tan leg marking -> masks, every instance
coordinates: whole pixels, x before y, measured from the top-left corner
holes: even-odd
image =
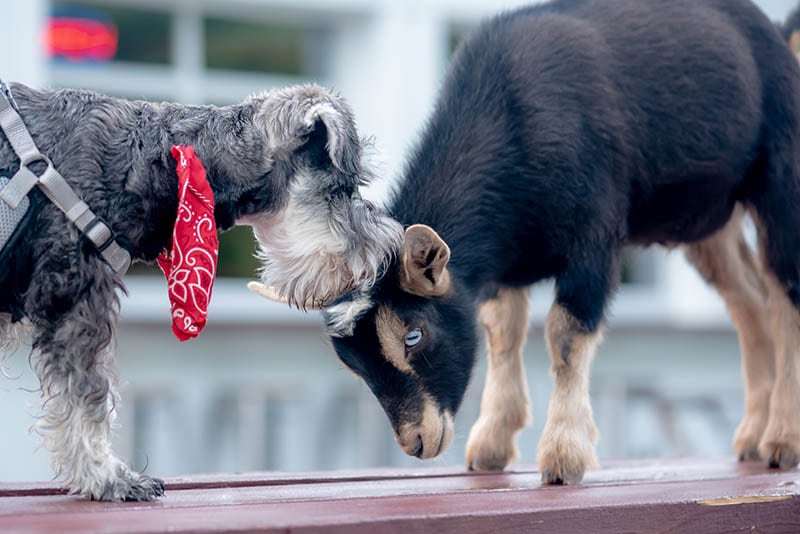
[[[770,334],[767,307],[767,289],[757,264],[757,259],[747,246],[741,231],[742,209],[738,208],[724,228],[704,241],[685,247],[686,256],[708,283],[714,287],[725,302],[732,320],[738,331],[745,384],[745,414],[734,436],[733,447],[741,461],[759,460],[758,447],[769,417],[770,397],[775,378],[774,348]]]
[[[789,45],[792,51],[800,62],[800,31],[795,31],[790,38]]]
[[[762,458],[766,459],[770,466],[788,469],[795,467],[800,459],[800,315],[789,299],[783,286],[771,273],[765,273],[768,290],[767,306],[775,349],[775,381],[769,403],[769,417],[758,449]]]
[[[771,389],[769,401],[769,413],[766,425],[758,447],[760,457],[767,460],[770,466],[785,469],[794,468],[800,459],[800,369],[800,314],[790,300],[784,287],[769,268],[766,251],[766,244],[769,237],[757,214],[751,213],[758,229],[759,247],[759,254],[761,261],[761,273],[767,289],[766,309],[774,350],[774,383]]]
[[[479,318],[485,329],[488,348],[488,368],[482,398],[480,415],[470,432],[466,450],[466,463],[469,470],[501,470],[513,459],[519,456],[514,437],[529,421],[528,404],[528,391],[523,363],[523,348],[525,341],[529,316],[529,297],[527,288],[519,289],[502,288],[494,299],[486,302],[480,308]]]
[[[595,467],[597,463],[594,447],[598,434],[593,418],[589,395],[589,378],[591,363],[602,337],[600,330],[586,334],[572,315],[558,304],[554,304],[548,315],[546,325],[546,342],[552,358],[552,372],[555,377],[555,385],[549,404],[547,422],[538,446],[537,459],[544,483],[568,484],[580,482],[586,469]]]
[[[381,349],[382,356],[395,367],[402,372],[414,375],[414,371],[407,359],[404,340],[408,329],[407,325],[389,308],[385,306],[380,306],[377,311],[375,320],[377,333]]]

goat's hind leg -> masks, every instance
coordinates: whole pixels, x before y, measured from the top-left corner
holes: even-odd
[[[800,302],[797,298],[797,292],[800,288],[800,276],[795,277],[794,281],[786,278],[786,270],[780,275],[776,273],[782,272],[772,266],[782,260],[776,260],[770,246],[765,243],[776,230],[768,227],[760,232],[760,238],[765,254],[765,281],[768,289],[767,312],[775,350],[775,379],[769,402],[769,413],[765,429],[758,448],[760,456],[772,467],[787,469],[797,466],[800,461]],[[795,257],[800,268],[800,247],[786,253]],[[779,230],[795,233],[800,227],[795,225],[793,228],[783,227]]]
[[[797,208],[800,203],[800,167],[796,154],[800,152],[800,129],[776,134],[777,141],[772,147],[767,172],[751,200],[758,228],[759,246],[767,292],[767,309],[775,352],[775,381],[770,397],[768,421],[759,445],[759,453],[771,466],[787,469],[797,466],[800,461],[800,213]],[[794,108],[787,107],[787,113]],[[795,124],[790,121],[781,124]]]
[[[488,368],[482,398],[480,416],[471,429],[466,450],[467,467],[471,470],[501,470],[512,460],[518,456],[515,440],[516,434],[528,423],[528,395],[522,351],[525,341],[529,317],[529,301],[528,288],[500,288],[494,298],[483,303],[480,309],[480,320],[484,327],[488,346]]]
[[[116,376],[111,349],[116,299],[113,281],[103,265],[95,265],[94,278],[90,267],[88,272],[78,272],[79,259],[67,272],[40,267],[26,299],[34,329],[34,347],[38,352],[35,368],[39,378],[43,403],[41,416],[37,424],[57,475],[64,479],[70,491],[95,500],[112,501],[126,500],[141,501],[151,500],[163,494],[164,486],[161,480],[133,472],[112,454],[110,437],[117,398],[115,388]]]
[[[739,336],[745,387],[745,414],[735,434],[733,446],[741,461],[759,460],[758,446],[764,432],[769,415],[770,397],[775,379],[775,367],[773,343],[769,331],[769,323],[767,311],[767,288],[758,267],[755,255],[747,246],[741,227],[744,210],[738,206],[733,215],[724,228],[705,240],[686,246],[684,250],[687,258],[707,282],[713,286],[724,300]]]

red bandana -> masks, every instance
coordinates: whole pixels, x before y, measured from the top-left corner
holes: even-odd
[[[165,251],[156,259],[167,279],[173,322],[172,331],[181,342],[196,337],[206,324],[208,307],[215,278],[218,255],[218,239],[214,213],[214,199],[202,162],[194,153],[194,147],[172,146],[172,156],[177,161],[178,191],[178,209],[170,249]]]

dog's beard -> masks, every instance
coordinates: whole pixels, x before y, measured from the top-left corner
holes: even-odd
[[[264,285],[271,286],[292,305],[301,308],[319,308],[331,302],[352,289],[371,286],[384,270],[402,243],[402,225],[379,212],[359,197],[337,203],[329,202],[314,206],[301,203],[292,198],[281,213],[253,225],[255,235],[260,244],[257,256],[262,263],[261,278]]]

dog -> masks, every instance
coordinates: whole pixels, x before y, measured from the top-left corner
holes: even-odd
[[[221,231],[236,225],[252,226],[263,265],[262,280],[299,307],[325,304],[349,290],[373,283],[402,239],[402,227],[362,198],[358,188],[371,177],[351,110],[342,98],[319,86],[307,85],[263,92],[232,106],[216,107],[130,101],[81,90],[38,90],[19,84],[10,84],[10,94],[37,147],[91,210],[113,231],[115,243],[135,261],[151,262],[169,245],[178,204],[176,166],[169,149],[176,144],[192,145],[204,164],[215,200],[214,220]],[[42,191],[35,188],[28,193],[29,214],[5,247],[0,285],[0,333],[5,349],[12,349],[22,332],[29,331],[36,354],[35,369],[41,384],[42,412],[37,425],[56,471],[71,492],[101,501],[148,501],[163,494],[163,481],[133,471],[112,454],[109,437],[117,397],[112,345],[119,302],[117,289],[125,290],[121,271],[115,270]],[[20,161],[5,135],[0,134],[0,175],[12,176],[20,169]],[[44,172],[42,161],[30,165],[35,174]]]
[[[555,384],[536,458],[545,484],[576,484],[595,463],[596,432],[589,395],[590,365],[603,335],[607,305],[620,280],[621,255],[626,246],[682,246],[689,260],[724,299],[740,336],[745,380],[746,412],[733,440],[741,460],[759,459],[782,469],[794,468],[800,459],[800,155],[800,68],[776,26],[749,0],[556,0],[502,14],[482,24],[455,52],[438,102],[387,210],[406,227],[403,245],[379,283],[366,290],[354,290],[324,309],[325,324],[339,359],[368,385],[387,414],[401,449],[421,459],[437,457],[451,442],[454,422],[476,359],[478,323],[485,329],[489,356],[480,416],[469,434],[465,461],[471,470],[502,470],[516,455],[515,435],[528,421],[528,396],[522,361],[529,307],[528,286],[544,279],[555,279],[555,299],[544,328]],[[746,212],[757,222],[759,258],[752,254],[742,236],[740,220]]]

